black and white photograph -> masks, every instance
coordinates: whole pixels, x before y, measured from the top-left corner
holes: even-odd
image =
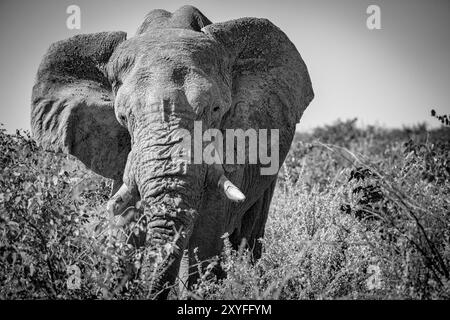
[[[174,301],[164,313],[182,319],[251,316],[269,319],[282,311],[275,299],[297,304],[305,300],[450,300],[450,0],[300,0],[190,0],[0,0],[0,301],[36,300],[73,301],[112,300],[119,304],[125,300]]]

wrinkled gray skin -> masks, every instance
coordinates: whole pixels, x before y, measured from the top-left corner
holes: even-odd
[[[93,171],[105,177],[114,179],[114,193],[124,183],[135,201],[140,198],[149,203],[163,204],[169,209],[152,215],[151,225],[152,241],[146,245],[167,243],[174,237],[174,229],[184,231],[178,241],[171,262],[156,283],[155,292],[159,292],[164,285],[174,283],[178,273],[187,274],[189,264],[194,264],[193,249],[197,247],[200,261],[219,254],[223,246],[222,234],[229,233],[232,244],[237,247],[245,237],[256,259],[261,255],[261,244],[256,240],[262,238],[277,175],[261,176],[259,164],[212,166],[172,160],[169,155],[181,143],[176,131],[181,128],[192,131],[194,120],[202,120],[203,128],[280,129],[279,156],[281,166],[289,149],[298,122],[314,95],[307,69],[295,47],[283,32],[266,19],[246,18],[213,24],[196,8],[185,6],[173,13],[162,10],[150,11],[135,36],[127,39],[124,32],[106,32],[75,36],[51,45],[39,68],[32,96],[32,131],[36,140],[46,148],[74,155]],[[244,202],[231,202],[217,184],[222,173],[246,195]],[[164,290],[160,297],[165,297],[168,290]],[[189,279],[191,284],[195,276]]]

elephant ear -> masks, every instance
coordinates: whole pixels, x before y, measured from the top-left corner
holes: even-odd
[[[120,126],[115,116],[112,90],[104,71],[106,65],[114,50],[127,37],[125,32],[103,32],[94,34],[78,35],[51,45],[39,66],[32,94],[31,119],[31,127],[34,138],[46,149],[55,151],[68,153],[76,157],[92,170],[102,176],[118,180],[122,176],[130,146],[130,138],[126,129]]]
[[[221,129],[279,129],[279,135],[280,165],[284,160],[295,132],[295,128],[306,108],[312,100],[314,96],[310,78],[305,64],[296,48],[284,33],[267,19],[249,18],[244,18],[226,22],[213,24],[205,27],[201,31],[211,36],[223,45],[228,55],[229,68],[231,72],[232,100],[232,105],[222,119]],[[237,170],[231,166],[224,166],[231,171]]]

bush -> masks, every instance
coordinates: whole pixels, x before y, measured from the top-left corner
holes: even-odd
[[[109,219],[104,209],[110,194],[110,181],[94,174],[70,156],[46,152],[40,149],[28,135],[18,132],[14,135],[8,135],[1,127],[0,134],[0,157],[1,169],[0,192],[0,232],[2,236],[0,242],[0,299],[49,298],[75,299],[96,298],[111,298],[119,296],[123,298],[150,297],[150,284],[145,281],[141,281],[135,267],[147,256],[146,261],[162,263],[168,255],[171,247],[161,248],[155,253],[154,248],[134,248],[127,239],[131,239],[142,230],[141,220],[133,222],[124,228],[117,227],[114,221]]]

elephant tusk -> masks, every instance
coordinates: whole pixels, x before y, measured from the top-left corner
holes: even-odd
[[[216,183],[220,190],[225,194],[227,198],[234,202],[243,202],[246,198],[239,188],[232,183],[224,174],[224,170],[222,165],[223,163],[221,156],[217,149],[217,145],[214,145],[216,149],[214,153],[215,163],[211,167],[210,179],[215,183]],[[213,141],[216,142],[216,139]]]
[[[219,179],[218,184],[219,188],[224,192],[228,199],[229,199],[235,202],[243,202],[246,198],[245,196],[238,187],[234,185],[231,181],[222,174]]]
[[[122,184],[122,185],[115,195],[107,202],[107,206],[106,207],[108,212],[113,216],[120,214],[125,210],[133,196],[131,192],[126,185],[127,184]]]

